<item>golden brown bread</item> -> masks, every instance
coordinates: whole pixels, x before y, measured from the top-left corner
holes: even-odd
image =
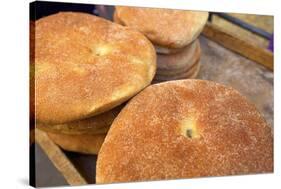
[[[88,118],[83,120],[75,121],[67,123],[64,123],[56,125],[50,125],[37,123],[36,126],[38,128],[46,132],[58,134],[66,134],[70,135],[81,134],[79,135],[86,134],[103,134],[107,133],[110,127],[110,124],[106,124],[111,120],[104,120],[106,121],[99,120],[97,121],[94,117],[97,117],[95,116],[90,118]],[[103,122],[102,123],[102,125],[98,125],[99,121]]]
[[[206,176],[215,176],[271,172],[273,171],[273,142],[272,129],[265,121],[256,108],[234,89],[210,81],[196,80],[178,80],[152,85],[148,87],[132,99],[122,110],[113,123],[100,150],[97,163],[96,183],[105,183],[137,181],[167,179],[186,178]]]
[[[163,47],[155,45],[154,46],[157,53],[158,54],[173,54],[181,51],[182,48],[186,48],[185,47],[179,48],[173,48]],[[187,47],[189,45],[188,43]]]
[[[204,26],[207,21],[208,16],[208,12],[195,11],[177,10],[168,9],[152,8],[124,7],[126,6],[115,6],[114,21],[122,25],[128,26],[133,28],[141,32],[151,40],[153,44],[158,46],[158,48],[167,48],[176,49],[185,47],[198,37]]]
[[[34,70],[35,48],[35,25],[34,21],[30,21],[29,26],[29,31],[30,29],[29,36],[29,50],[30,54],[29,59],[30,64],[29,65],[30,69],[29,70],[29,116],[30,122],[34,122],[35,120],[35,102],[34,77]],[[32,129],[34,129],[34,124],[29,124],[32,125]]]
[[[64,12],[45,17],[36,21],[35,50],[35,97],[36,119],[42,123],[53,124],[58,124],[86,118],[105,112],[119,105],[133,96],[145,87],[149,85],[155,73],[156,63],[156,54],[153,46],[148,39],[139,32],[133,30],[89,14],[81,13]]]
[[[98,115],[88,118],[65,123],[63,123],[55,125],[51,125],[37,122],[36,127],[47,132],[49,132],[59,134],[70,134],[75,135],[80,134],[106,134],[109,129],[113,121],[121,110],[123,106],[124,105],[122,105],[113,109]]]
[[[164,55],[158,54],[157,57],[157,68],[156,75],[173,75],[182,73],[186,72],[191,68],[200,60],[201,52],[200,45],[198,41],[188,49],[183,49],[183,51],[174,54]]]
[[[191,79],[196,79],[199,73],[201,65],[200,61],[198,64],[199,64],[195,70],[194,70],[193,74],[190,75],[186,78]]]
[[[98,153],[106,135],[107,134],[100,134],[92,135],[88,134],[78,135],[72,135],[53,133],[48,133],[48,135],[54,143],[55,143],[63,149],[67,151],[78,152],[78,153],[89,154],[98,154]]]
[[[176,80],[185,79],[191,79],[196,78],[196,77],[200,70],[200,66],[201,66],[200,60],[197,60],[195,64],[190,68],[182,73],[178,73],[166,75],[157,74],[154,78],[155,80],[162,81]]]

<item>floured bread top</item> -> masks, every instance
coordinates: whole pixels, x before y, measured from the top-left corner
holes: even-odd
[[[187,178],[205,176],[215,176],[269,172],[273,172],[273,146],[272,129],[266,123],[255,107],[236,91],[231,88],[209,81],[197,80],[177,80],[149,86],[130,101],[114,121],[102,146],[98,157],[97,164],[96,183],[104,183],[138,181],[166,179]]]
[[[114,21],[120,24],[128,26],[140,31],[149,38],[152,42],[154,44],[160,48],[182,48],[192,42],[199,35],[207,21],[208,17],[208,12],[193,11],[179,10],[166,9],[154,8],[141,8],[133,7],[117,6],[114,15]]]
[[[35,69],[36,119],[41,122],[54,124],[67,122],[85,118],[102,113],[113,108],[127,100],[148,85],[149,85],[155,73],[156,63],[156,57],[155,50],[151,43],[140,33],[98,17],[89,14],[81,13],[63,12],[46,17],[36,21],[35,36]]]

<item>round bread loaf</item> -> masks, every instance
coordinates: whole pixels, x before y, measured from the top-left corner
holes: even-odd
[[[128,26],[133,28],[141,32],[148,37],[154,45],[158,46],[158,49],[164,48],[170,48],[175,49],[182,48],[186,46],[196,39],[202,30],[207,21],[208,16],[208,12],[179,10],[166,9],[152,8],[139,8],[135,7],[115,6],[114,21],[122,25]]]
[[[58,124],[86,118],[105,112],[117,106],[130,98],[148,85],[149,85],[155,73],[156,65],[156,55],[154,47],[146,37],[139,32],[119,25],[98,17],[89,14],[81,13],[64,12],[45,17],[36,21],[35,48],[35,96],[36,100],[35,105],[36,110],[35,114],[38,121],[49,124]]]
[[[234,89],[210,81],[196,80],[178,80],[152,85],[148,87],[132,99],[122,110],[113,123],[100,150],[97,162],[96,183],[105,183],[137,181],[169,179],[186,178],[206,176],[215,176],[272,172],[273,168],[273,142],[272,129],[265,121],[256,108]]]
[[[166,55],[162,55],[158,54],[157,57],[157,70],[156,75],[173,75],[182,73],[186,72],[196,64],[200,59],[201,51],[200,46],[198,40],[194,45],[194,46],[187,50],[184,49],[184,50],[178,53]]]
[[[78,135],[72,135],[53,133],[47,133],[51,140],[63,149],[67,151],[78,152],[78,153],[89,154],[98,154],[99,151],[105,138],[106,134],[102,134],[92,135],[88,134]]]
[[[77,135],[78,134],[106,134],[109,129],[113,121],[121,110],[123,106],[124,105],[122,105],[113,109],[98,115],[88,118],[80,120],[64,123],[55,125],[51,125],[37,122],[36,127],[44,131],[59,134]]]

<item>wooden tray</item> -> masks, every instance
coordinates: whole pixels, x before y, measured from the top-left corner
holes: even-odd
[[[207,24],[200,38],[200,42],[202,50],[201,63],[201,69],[197,78],[202,79],[211,80],[231,86],[238,90],[256,105],[256,106],[264,116],[269,124],[273,126],[273,54],[268,50],[258,47],[253,44],[238,38],[235,35],[225,31],[223,29],[210,24]],[[63,151],[55,144],[54,144],[44,132],[39,130],[35,130],[35,141],[41,148],[49,158],[58,171],[62,174],[66,182],[70,185],[82,185],[95,183],[95,165],[97,156],[93,155],[86,155]],[[36,169],[36,171],[45,171]],[[36,157],[36,153],[33,155]]]

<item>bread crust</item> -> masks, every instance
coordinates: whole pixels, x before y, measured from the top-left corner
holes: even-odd
[[[175,10],[170,9],[150,8],[127,7],[123,6],[115,6],[114,21],[122,25],[128,26],[133,28],[141,32],[151,40],[153,44],[165,48],[176,49],[185,47],[186,46],[196,39],[203,29],[207,21],[208,17],[208,12],[197,11]]]
[[[67,151],[78,152],[78,153],[89,154],[98,154],[99,151],[105,138],[106,134],[100,134],[92,135],[88,134],[78,135],[72,135],[53,133],[47,133],[51,140],[63,149]]]
[[[173,54],[181,51],[181,48],[174,48],[162,47],[158,45],[154,45],[155,49],[158,55],[159,54]],[[190,43],[192,43],[191,41]]]
[[[188,79],[196,79],[200,71],[201,63],[199,63],[199,65],[193,73],[193,75],[192,73],[189,77],[188,75]]]
[[[36,127],[44,131],[59,134],[77,135],[78,134],[106,134],[109,129],[113,121],[117,116],[121,110],[124,106],[124,104],[113,109],[98,115],[88,118],[60,124],[55,125],[51,125],[37,122]]]
[[[200,60],[197,60],[195,64],[190,68],[186,71],[182,73],[178,73],[169,75],[163,75],[157,74],[154,79],[158,81],[164,81],[175,80],[188,79],[192,79],[196,77],[200,70],[201,65]]]
[[[119,25],[98,17],[89,14],[69,12],[64,12],[42,18],[36,21],[35,36],[35,103],[36,110],[35,115],[38,122],[49,124],[58,124],[91,117],[107,111],[117,106],[126,101],[148,85],[149,85],[155,73],[156,65],[156,55],[154,47],[146,37],[139,32]]]
[[[216,176],[273,172],[273,138],[272,129],[253,105],[248,100],[233,89],[214,82],[201,80],[192,80],[188,79],[166,82],[149,86],[130,101],[122,110],[113,123],[100,150],[97,163],[96,183],[103,183],[126,182],[152,180],[187,178],[207,176]],[[183,132],[186,128],[190,128],[192,132]]]
[[[200,60],[201,52],[199,41],[195,41],[195,43],[192,43],[190,47],[185,48],[181,51],[178,53],[166,55],[162,55],[158,54],[157,57],[157,70],[156,75],[166,75],[168,76],[182,73],[186,72],[191,68]]]

